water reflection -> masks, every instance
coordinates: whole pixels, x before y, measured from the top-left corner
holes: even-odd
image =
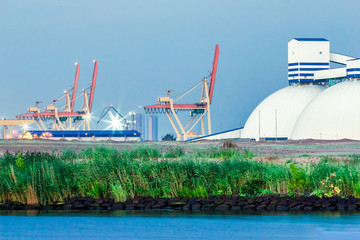
[[[0,217],[0,227],[1,239],[126,239],[263,239],[312,239],[321,237],[328,239],[358,239],[360,232],[360,213],[320,212],[307,213],[301,212],[257,212],[253,213],[233,212],[189,212],[173,211],[169,212],[159,211],[150,211],[146,212],[136,211],[119,211],[115,212],[97,211],[73,212],[61,211],[2,211]]]

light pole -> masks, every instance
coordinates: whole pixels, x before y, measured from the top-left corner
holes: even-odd
[[[135,119],[135,114],[137,113],[134,112],[129,112],[129,114],[132,118],[132,130],[135,130],[135,120],[134,117]]]

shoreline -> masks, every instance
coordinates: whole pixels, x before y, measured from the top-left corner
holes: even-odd
[[[352,161],[341,161],[325,156],[318,163],[300,164],[290,161],[286,163],[262,162],[250,160],[255,154],[249,150],[234,148],[211,148],[207,151],[194,150],[187,153],[183,148],[170,148],[165,152],[150,148],[141,148],[125,151],[102,147],[94,149],[88,149],[78,152],[69,150],[59,154],[50,154],[45,152],[9,153],[0,158],[1,171],[0,192],[0,210],[27,210],[34,209],[57,210],[159,210],[211,211],[215,210],[234,211],[248,211],[252,210],[281,211],[294,210],[305,211],[328,210],[360,210],[360,165],[359,156],[350,156]]]
[[[69,198],[63,202],[56,202],[48,205],[32,204],[23,204],[18,202],[8,201],[0,204],[0,210],[57,210],[72,211],[105,210],[110,211],[133,210],[137,211],[152,210],[159,210],[166,211],[170,210],[181,211],[235,211],[239,212],[256,211],[302,211],[306,212],[317,211],[360,211],[360,198],[356,198],[351,196],[345,197],[338,196],[321,198],[315,195],[309,196],[304,196],[300,195],[294,196],[285,196],[277,194],[268,194],[266,195],[251,197],[242,197],[238,195],[224,196],[212,196],[205,198],[163,198],[139,197],[123,202],[117,202],[112,199],[106,198],[100,198],[96,199],[87,197],[75,197]]]

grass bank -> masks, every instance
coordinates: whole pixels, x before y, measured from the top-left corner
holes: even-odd
[[[10,200],[28,204],[47,204],[63,200],[68,197],[77,196],[84,196],[96,198],[107,197],[120,201],[140,196],[151,196],[155,198],[190,197],[206,197],[210,195],[234,194],[245,195],[258,195],[270,193],[276,193],[292,195],[296,193],[303,194],[315,194],[319,196],[352,195],[360,198],[360,159],[358,155],[351,156],[352,161],[342,162],[334,160],[330,157],[324,157],[318,164],[298,165],[291,162],[284,164],[258,162],[250,159],[255,155],[247,150],[241,150],[234,148],[212,148],[205,151],[193,151],[186,154],[182,148],[168,148],[164,153],[154,148],[143,148],[127,151],[120,151],[104,148],[88,149],[78,152],[67,150],[60,154],[52,154],[37,152],[10,154],[6,154],[0,158],[0,201]]]

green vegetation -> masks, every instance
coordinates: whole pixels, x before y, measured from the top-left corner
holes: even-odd
[[[282,165],[275,162],[261,162],[250,160],[255,154],[245,149],[240,149],[228,143],[221,148],[212,148],[205,150],[194,150],[186,153],[181,147],[171,147],[164,151],[156,148],[140,148],[120,152],[114,149],[108,148],[85,149],[79,152],[67,150],[60,154],[52,154],[40,152],[35,152],[11,154],[7,153],[0,157],[0,203],[9,200],[31,204],[61,202],[71,196],[108,197],[121,201],[138,196],[167,197],[203,197],[226,194],[257,195],[275,193],[294,195],[295,193],[306,194],[314,194],[319,196],[352,195],[360,198],[360,163],[358,155],[350,156],[353,160],[345,162],[340,162],[326,156],[318,164],[298,165],[291,162]]]
[[[176,137],[173,133],[170,133],[166,134],[166,135],[162,137],[162,141],[176,141]]]

